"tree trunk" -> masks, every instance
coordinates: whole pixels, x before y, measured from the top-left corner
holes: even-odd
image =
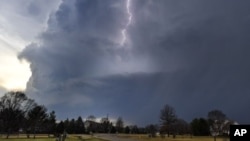
[[[25,134],[26,132],[26,137],[29,138],[30,138],[30,132],[27,128],[25,131],[26,131]]]
[[[8,139],[10,134],[10,131],[8,129],[6,139]]]
[[[173,134],[173,138],[177,137],[176,136],[174,132]]]
[[[36,137],[36,131],[34,130],[33,138],[35,139]]]
[[[9,133],[7,133],[6,139],[10,138],[9,137]]]

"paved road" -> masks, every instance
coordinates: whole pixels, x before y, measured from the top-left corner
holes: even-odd
[[[116,136],[118,135],[112,134],[95,134],[94,136],[98,138],[99,138],[111,141],[139,141],[137,140],[127,138],[123,138]]]

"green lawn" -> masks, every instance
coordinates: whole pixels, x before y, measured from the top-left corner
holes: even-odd
[[[163,138],[159,137],[154,138],[150,138],[146,135],[126,135],[124,134],[122,135],[123,134],[119,135],[120,137],[125,138],[129,138],[140,141],[214,141],[214,138],[212,137],[207,136],[203,137],[199,137],[193,136],[192,138],[189,136],[178,136],[174,139],[173,140],[172,136]],[[216,141],[229,141],[229,138],[221,138],[217,137]]]
[[[28,139],[25,135],[18,135],[20,136],[15,135],[11,135],[8,140],[7,138],[6,140],[6,136],[4,135],[3,135],[0,137],[0,141],[54,141],[57,139],[53,138],[49,138],[45,135],[38,135],[35,140],[34,138],[33,140],[33,136],[30,136],[32,137]],[[65,141],[106,141],[101,139],[90,137],[92,136],[86,135],[69,135],[66,139]]]
[[[132,135],[120,134],[119,136],[122,138],[130,138],[139,141],[214,141],[213,137],[194,137],[190,138],[190,136],[178,136],[174,139],[171,137],[159,138],[161,137],[151,138],[147,137],[147,135]],[[47,135],[37,135],[36,139],[33,139],[32,136],[28,140],[25,135],[21,135],[17,136],[18,135],[11,135],[8,139],[4,138],[7,136],[3,135],[1,136],[0,137],[0,141],[55,141],[55,138],[48,138]],[[65,141],[106,141],[106,140],[95,138],[94,138],[89,135],[69,135]],[[217,138],[217,140],[215,141],[229,141],[229,138]]]

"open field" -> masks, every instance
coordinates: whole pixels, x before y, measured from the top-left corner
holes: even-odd
[[[207,136],[205,137],[197,137],[193,136],[192,138],[189,136],[176,136],[175,140],[174,138],[173,140],[172,136],[163,138],[159,137],[154,138],[150,138],[146,135],[124,135],[120,134],[122,135],[118,135],[119,137],[131,139],[141,141],[214,141],[214,138],[212,137]],[[229,141],[229,138],[221,138],[217,137],[216,141]]]
[[[46,135],[37,135],[35,139],[34,139],[32,135],[30,138],[27,138],[26,135],[10,135],[9,140],[8,138],[7,140],[5,135],[1,135],[3,136],[0,136],[0,141],[53,141],[57,140],[54,138],[48,138],[48,136]],[[89,135],[69,135],[66,139],[65,141],[107,141],[105,140],[92,137]]]
[[[107,140],[114,141],[214,141],[213,137],[194,137],[193,135],[192,139],[190,136],[177,136],[174,140],[171,135],[171,137],[167,137],[163,138],[159,137],[154,138],[150,138],[146,135],[133,135],[121,134],[117,135],[113,134],[109,135],[110,134],[105,134],[101,135],[96,135],[96,137],[93,137],[89,135],[68,135],[68,138],[67,136],[66,141],[109,141]],[[26,136],[27,135],[11,135],[7,140],[5,135],[1,135],[3,136],[0,136],[0,141],[54,141],[57,139],[53,138],[48,138],[48,136],[46,135],[37,135],[35,140],[32,135],[31,138],[27,139]],[[217,138],[216,141],[229,141],[229,138]],[[105,139],[99,139],[103,137]]]

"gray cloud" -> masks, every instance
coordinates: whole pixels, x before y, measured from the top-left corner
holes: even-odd
[[[16,41],[20,42],[19,40],[23,41],[28,42],[31,40],[34,40],[38,33],[39,32],[43,31],[45,27],[44,23],[45,23],[51,11],[52,13],[60,3],[60,0],[56,0],[52,1],[48,0],[39,0],[35,1],[29,0],[21,0],[17,1],[15,0],[11,0],[9,1],[1,1],[0,9],[1,15],[0,23],[1,27],[0,28],[2,31],[4,36],[15,39],[16,37]],[[10,44],[14,44],[11,42],[10,40]],[[50,3],[48,6],[48,2]],[[33,27],[35,28],[30,28]]]
[[[4,88],[0,86],[0,93],[2,97],[4,94],[5,93],[8,91]]]
[[[56,110],[60,118],[71,116],[94,114],[98,116],[109,114],[116,116],[122,116],[130,122],[142,125],[153,122],[158,122],[159,112],[163,105],[167,103],[175,107],[179,116],[188,120],[198,116],[206,116],[207,112],[215,108],[221,109],[231,118],[243,122],[249,122],[250,114],[240,111],[247,111],[250,105],[248,103],[250,91],[249,87],[250,81],[249,76],[250,66],[248,60],[250,60],[248,47],[250,43],[248,26],[250,21],[248,1],[237,2],[233,1],[170,1],[160,0],[156,1],[144,0],[131,1],[132,22],[128,29],[128,43],[123,48],[118,44],[121,39],[121,30],[125,27],[127,20],[125,1],[87,1],[78,0],[74,1],[63,1],[57,12],[51,15],[48,21],[48,29],[39,38],[40,42],[31,44],[25,48],[19,57],[26,59],[31,63],[32,76],[28,84],[27,93]]]

